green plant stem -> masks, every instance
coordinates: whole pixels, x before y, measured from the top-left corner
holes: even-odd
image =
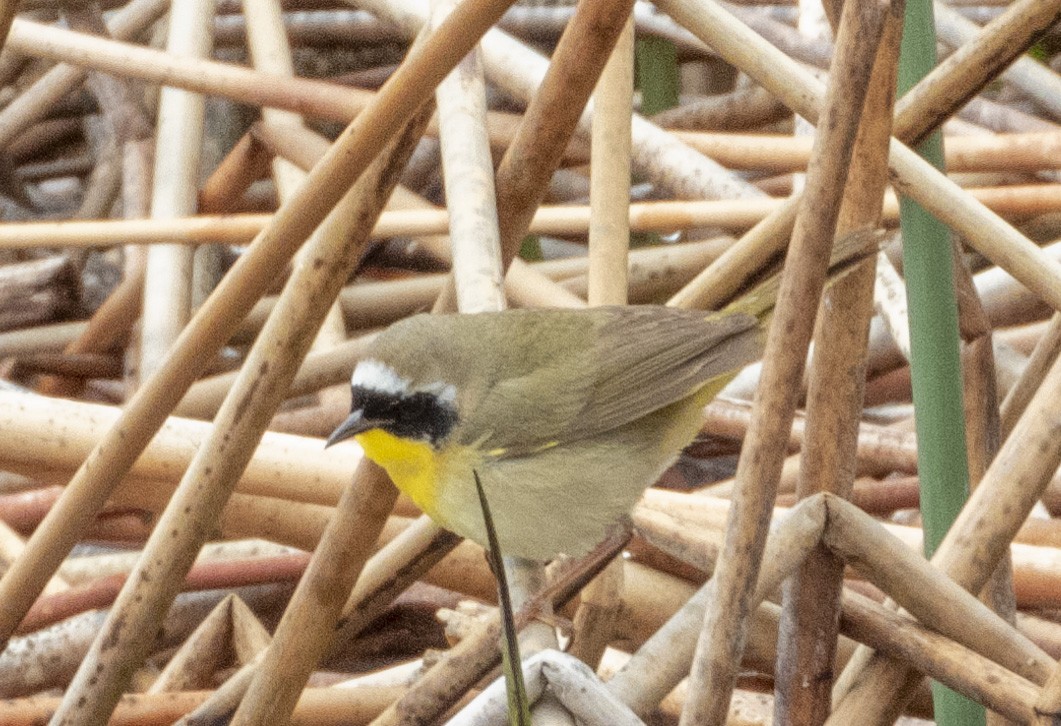
[[[650,36],[636,39],[635,57],[636,82],[641,91],[641,113],[647,117],[678,105],[679,101],[680,82],[676,48],[670,41]]]
[[[502,666],[505,677],[508,704],[509,722],[511,726],[531,726],[530,708],[523,676],[522,665],[514,619],[512,603],[502,556],[488,503],[477,471],[472,470],[482,511],[488,540],[491,566],[497,581],[502,630]]]
[[[953,255],[949,229],[916,203],[903,197],[899,210],[903,239],[903,264],[909,302],[911,349],[911,377],[917,436],[922,518],[926,556],[931,556],[968,497],[969,481],[962,390],[957,306],[953,275]],[[906,92],[936,64],[936,45],[931,0],[907,0],[898,76],[899,94]],[[973,726],[986,723],[984,707],[937,683],[932,683],[935,720],[942,726]],[[919,146],[918,152],[937,167],[943,169],[943,138],[937,131]]]

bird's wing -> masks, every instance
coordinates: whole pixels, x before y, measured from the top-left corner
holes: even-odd
[[[498,381],[478,404],[468,435],[497,456],[518,456],[602,433],[640,418],[689,395],[713,379],[733,374],[760,355],[762,346],[758,321],[754,316],[741,314],[711,315],[701,312],[643,306],[608,308],[608,315],[580,338],[571,338],[572,345],[547,364],[549,370],[538,369],[519,377]],[[482,426],[485,421],[495,422],[489,431]]]
[[[653,314],[656,308],[616,308],[617,316],[604,327],[600,336],[608,343],[600,347],[608,358],[600,361],[594,388],[585,406],[571,423],[572,434],[581,437],[591,436],[628,423],[688,396],[708,382],[721,377],[730,377],[761,355],[763,341],[757,318],[746,314],[707,315],[700,311],[666,311],[665,315]]]

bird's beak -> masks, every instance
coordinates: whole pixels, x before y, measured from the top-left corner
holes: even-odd
[[[325,449],[339,442],[349,438],[355,435],[378,427],[381,422],[371,419],[364,418],[362,409],[356,409],[331,434],[326,441]]]

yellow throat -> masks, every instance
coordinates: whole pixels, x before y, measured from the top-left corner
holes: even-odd
[[[437,521],[445,519],[438,510],[439,493],[439,454],[428,443],[398,437],[381,429],[373,429],[354,436],[369,458],[384,469],[398,488],[413,500],[420,509]]]

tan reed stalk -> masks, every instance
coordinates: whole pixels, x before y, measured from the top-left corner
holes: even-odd
[[[344,491],[335,515],[326,530],[306,572],[285,612],[271,644],[253,677],[231,723],[236,724],[262,723],[269,724],[285,721],[289,718],[304,688],[307,678],[332,639],[336,620],[354,582],[360,573],[397,494],[386,473],[365,459],[355,475],[353,484]]]
[[[970,650],[856,593],[847,592],[844,598],[842,629],[845,634],[863,641],[894,657],[917,664],[923,672],[1018,723],[1029,723],[1034,716],[1034,707],[1040,691],[1031,683]],[[851,723],[852,714],[841,715],[834,713],[826,723],[831,726]]]
[[[841,19],[831,76],[808,175],[804,202],[798,215],[778,295],[778,304],[768,332],[761,382],[756,394],[752,423],[738,463],[735,494],[724,551],[714,578],[717,596],[709,603],[690,677],[690,692],[680,724],[724,724],[739,664],[746,625],[744,618],[757,576],[769,518],[784,455],[783,443],[791,426],[819,300],[821,296],[850,160],[874,60],[891,4],[871,6],[846,6]]]
[[[80,85],[88,74],[87,69],[72,64],[58,64],[13,100],[0,111],[0,148],[7,148],[16,137],[43,119],[58,101]],[[117,40],[131,40],[154,22],[169,9],[169,3],[164,0],[136,0],[130,3],[113,17],[107,27],[111,37]],[[13,23],[20,23],[22,19],[16,19]]]
[[[309,116],[344,122],[348,122],[371,102],[373,94],[328,82],[302,78],[296,79],[264,74],[233,64],[179,57],[133,44],[104,39],[16,18],[10,36],[10,46],[28,55],[47,58],[123,77],[134,78],[205,94],[218,95],[252,105],[287,109]]]
[[[10,526],[0,518],[0,566],[5,568],[15,561],[24,549],[24,542],[22,537]],[[42,596],[49,596],[68,591],[71,586],[67,579],[60,573],[56,573],[48,583],[42,592]]]
[[[201,213],[218,213],[230,210],[252,183],[265,175],[269,171],[270,156],[255,135],[248,133],[241,137],[200,187],[198,197],[198,207]]]
[[[271,222],[272,214],[207,215],[170,220],[88,220],[45,222],[9,222],[0,227],[0,249],[20,249],[37,246],[88,247],[108,247],[118,240],[134,244],[156,244],[171,240],[194,244],[247,244]],[[787,200],[765,199],[761,200],[637,202],[630,205],[630,229],[639,232],[663,232],[704,227],[720,227],[743,230],[763,222],[773,224],[772,216],[788,210],[793,203]],[[1021,216],[1058,211],[1061,186],[1053,184],[1028,185],[1019,189],[979,188],[967,190],[967,194],[1001,215]],[[372,234],[373,238],[443,234],[448,228],[448,214],[445,210],[408,209],[384,212]],[[533,234],[578,235],[587,234],[591,215],[589,207],[577,205],[546,205],[537,210],[527,231]],[[894,195],[889,194],[885,199],[884,218],[887,223],[896,221],[897,204]]]
[[[171,691],[188,691],[209,688],[211,676],[232,656],[233,622],[233,607],[235,602],[243,602],[234,594],[229,594],[214,608],[177,650],[147,692],[156,694]]]
[[[330,142],[327,138],[302,124],[283,123],[283,115],[269,114],[275,121],[269,122],[265,120],[254,123],[247,133],[265,148],[272,157],[281,158],[305,171],[309,171],[327,152]]]
[[[448,209],[454,280],[458,310],[469,313],[503,310],[506,306],[497,213],[493,165],[486,127],[486,89],[480,54],[476,47],[440,85],[436,93],[439,122],[439,136]],[[453,4],[445,0],[436,0],[432,5],[431,26],[436,27],[451,12]]]
[[[301,725],[310,724],[317,726],[365,726],[405,690],[401,687],[387,686],[380,687],[362,686],[355,688],[314,688],[306,690],[293,713],[293,723]],[[127,694],[119,701],[112,719],[107,722],[111,726],[169,726],[207,699],[213,691],[186,691],[161,694]],[[45,723],[56,708],[60,698],[53,696],[6,700],[0,703],[0,719],[7,726],[33,726]],[[199,726],[206,726],[206,722],[192,722]]]
[[[1052,16],[1031,12],[1042,0],[1020,0],[1011,7],[1018,22],[992,22],[983,31],[984,44],[976,53],[954,53],[897,103],[893,134],[903,140],[916,141],[950,115],[1001,70],[1015,54],[1023,51]],[[663,9],[808,120],[816,118],[821,101],[820,84],[812,80],[793,61],[709,0],[661,0]],[[745,278],[780,250],[791,228],[799,201],[795,196],[757,226],[669,302],[680,307],[715,307],[729,298]],[[1039,273],[1025,268],[1022,281],[1047,299],[1052,299],[1051,286],[1038,274],[1053,267],[1036,255],[1026,239],[1013,237],[1013,229],[998,230],[996,220],[982,215],[982,209],[965,206],[962,211],[967,219],[955,219],[956,214],[948,214],[945,220],[959,229],[978,250],[996,249],[1000,233],[1008,241],[1002,246],[1039,259]],[[942,189],[903,190],[936,214],[939,207],[929,197],[945,193]],[[913,173],[921,178],[940,182],[940,175],[920,166]],[[1004,53],[991,52],[998,44],[1006,49]],[[1043,284],[1032,285],[1032,277],[1038,278]],[[952,197],[955,189],[948,187],[945,192]],[[909,153],[902,156],[909,163]],[[1056,292],[1061,286],[1051,284]]]
[[[1061,78],[1047,66],[1033,58],[1018,55],[1000,77],[1032,98],[1056,120],[1061,120]],[[980,26],[941,2],[935,2],[933,6],[933,13],[938,35],[943,42],[957,49],[977,42],[977,37],[981,30]],[[1034,7],[1041,14],[1054,13],[1051,24],[1061,17],[1061,7],[1055,3],[1043,2]],[[1011,19],[1016,20],[1016,16],[1010,14]]]
[[[147,254],[146,247],[137,245],[126,245],[123,250],[123,282],[129,279],[129,284],[123,292],[124,305],[106,305],[114,322],[128,326],[128,335],[124,350],[125,373],[123,377],[124,387],[124,400],[128,401],[135,393],[142,382],[137,362],[140,358],[140,343],[136,322],[142,312],[142,287]],[[122,212],[125,217],[131,219],[148,219],[152,194],[150,181],[153,173],[155,149],[153,139],[148,138],[126,142],[122,159]]]
[[[0,642],[4,642],[45,582],[61,562],[110,493],[206,363],[206,359],[226,341],[241,318],[353,180],[357,178],[402,122],[412,116],[440,78],[503,10],[505,4],[488,0],[472,0],[457,11],[452,22],[435,34],[401,66],[369,105],[339,138],[327,157],[312,172],[295,200],[281,208],[253,246],[226,277],[187,328],[168,359],[167,366],[130,400],[123,414],[66,489],[63,496],[31,538],[24,556],[0,578],[0,595],[6,606],[0,614]]]
[[[815,337],[815,348],[807,397],[806,431],[795,494],[801,499],[823,490],[849,498],[855,474],[865,375],[869,325],[874,313],[873,304],[876,258],[865,262],[825,291]],[[775,680],[775,720],[780,723],[822,724],[829,713],[844,563],[823,548],[815,548],[795,574],[785,583]],[[900,6],[886,21],[876,57],[836,231],[841,234],[879,224],[883,194],[887,183],[887,145],[890,135],[902,14]]]
[[[823,535],[824,544],[863,574],[917,618],[919,622],[1034,682],[1043,683],[1052,671],[1052,658],[972,595],[947,577],[943,577],[915,551],[887,532],[869,516],[853,505],[830,495],[825,495],[829,523]]]
[[[359,261],[369,229],[418,140],[429,113],[421,110],[398,136],[389,143],[322,222],[307,253],[312,264],[296,265],[276,307],[247,357],[237,379],[219,411],[210,435],[196,454],[152,534],[137,565],[67,692],[55,719],[61,723],[92,723],[109,714],[152,643],[145,635],[154,632],[175,595],[183,577],[214,526],[239,477],[252,455],[340,288]],[[339,513],[354,518],[360,536],[345,550],[347,557],[335,559],[351,569],[351,582],[367,557],[390,508],[386,486],[361,486],[378,500],[368,507]],[[305,682],[292,666],[282,688],[267,687],[273,715],[289,714]],[[273,673],[271,654],[288,643],[281,628],[259,674]],[[360,501],[367,493],[359,489],[357,495],[344,493],[339,502]],[[288,611],[301,604],[301,587]],[[316,651],[299,650],[304,663]],[[323,613],[315,615],[318,630],[325,621]],[[338,595],[340,607],[347,594],[347,588]],[[248,696],[261,695],[253,683]],[[333,554],[325,541],[320,547]],[[308,626],[300,635],[309,639]]]
[[[631,170],[631,115],[634,78],[634,22],[631,16],[622,31],[598,82],[593,98],[594,108],[591,136],[592,159],[590,196],[591,220],[588,243],[588,301],[590,305],[621,305],[627,303],[629,254],[629,193]],[[622,562],[616,559],[584,589],[573,622],[573,633],[568,652],[596,670],[615,632],[614,622],[620,604],[624,583]]]
[[[972,276],[959,250],[955,249],[955,277],[959,301],[959,325],[964,344],[961,349],[964,417],[966,424],[966,439],[970,489],[977,486],[998,451],[1002,439],[995,357],[990,320],[977,294]],[[1014,591],[1012,559],[1009,552],[1004,552],[998,566],[980,595],[981,599],[1012,625],[1016,622],[1016,605]],[[995,726],[998,717],[988,713],[988,720]]]
[[[8,434],[0,443],[0,457],[6,468],[30,471],[54,471],[61,477],[68,477],[99,443],[106,428],[114,425],[122,413],[117,407],[58,399],[32,397],[20,393],[0,392],[0,418]],[[319,456],[320,440],[269,432],[236,488],[242,492],[333,506],[360,457],[355,450],[337,451],[334,456]],[[173,483],[186,468],[209,434],[210,424],[173,417],[169,419],[129,472],[133,479]]]
[[[450,553],[461,541],[460,537],[439,527],[423,514],[369,559],[342,610],[333,649],[339,649],[344,642],[355,636],[382,614],[394,599]]]
[[[234,596],[231,602],[231,647],[235,662],[241,666],[256,659],[258,654],[264,651],[271,639],[271,635],[248,605],[238,596]]]
[[[1033,351],[1018,381],[1010,390],[1002,402],[1000,416],[1001,438],[1006,438],[1010,433],[1041,384],[1047,372],[1061,353],[1061,313],[1055,313],[1051,318],[1048,326]]]
[[[933,563],[961,586],[973,592],[979,592],[999,563],[1004,552],[1061,462],[1061,446],[1053,426],[1058,398],[1061,393],[1061,363],[1055,362],[1022,416],[1005,442],[933,557]],[[845,677],[845,683],[854,683],[836,706],[836,715],[857,713],[874,723],[883,722],[900,707],[901,701],[896,691],[910,677],[907,665],[877,655],[867,662],[859,661]]]
[[[987,171],[1035,171],[1052,168],[1061,150],[1061,132],[1052,131],[1009,134],[948,137],[945,152],[948,172]],[[812,138],[758,134],[675,132],[675,136],[690,146],[732,168],[767,171],[778,173],[805,171],[811,148]]]
[[[167,218],[187,216],[195,213],[199,181],[199,166],[204,131],[205,101],[204,96],[164,86],[160,92],[155,144],[159,153],[155,153],[150,218]],[[179,244],[163,244],[148,248],[144,272],[139,369],[141,377],[148,377],[161,367],[168,352],[191,317],[191,301],[193,248]],[[197,0],[176,5],[170,13],[167,47],[169,55],[199,59],[211,55],[214,4],[211,0]]]
[[[588,301],[590,305],[622,305],[627,303],[629,242],[631,151],[631,116],[633,89],[633,42],[634,26],[632,16],[626,23],[602,72],[594,93],[591,148],[597,152],[592,155],[590,197],[591,219],[588,241]]]

